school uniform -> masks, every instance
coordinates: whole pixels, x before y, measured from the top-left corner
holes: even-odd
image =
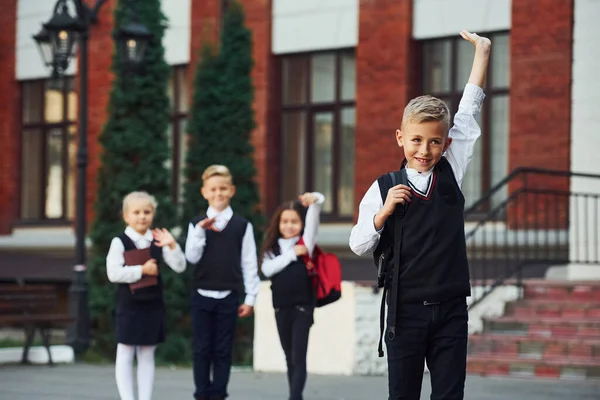
[[[374,252],[379,243],[391,243],[400,239],[401,256],[398,282],[392,282],[398,290],[395,337],[391,339],[386,335],[388,366],[388,379],[390,399],[419,400],[425,359],[430,372],[432,388],[432,399],[463,399],[466,370],[467,332],[468,317],[466,299],[470,294],[469,272],[464,231],[464,197],[460,186],[472,156],[474,145],[481,132],[475,117],[479,113],[485,96],[481,87],[467,83],[449,136],[454,140],[440,161],[429,171],[421,172],[407,168],[408,183],[412,190],[411,202],[407,203],[403,219],[403,238],[394,238],[394,216],[389,217],[380,231],[375,230],[373,218],[383,206],[378,180],[369,188],[360,204],[357,224],[353,227],[349,241],[350,247],[358,256]]]
[[[289,400],[302,400],[302,395],[307,376],[306,365],[306,360],[309,332],[313,322],[313,314],[316,298],[308,271],[302,257],[298,257],[295,252],[294,247],[300,240],[300,236],[292,238],[278,238],[279,254],[265,253],[261,269],[264,275],[271,280],[272,299],[277,327],[282,348],[286,357],[287,373],[290,395]],[[318,230],[320,210],[325,197],[320,193],[315,192],[316,202],[308,207],[305,219],[304,231],[302,237],[304,244],[308,248],[309,256],[313,254]]]
[[[155,345],[164,341],[165,335],[164,317],[165,313],[163,298],[163,285],[160,273],[160,266],[165,264],[178,273],[184,272],[186,265],[185,257],[178,244],[173,251],[167,246],[160,247],[156,246],[150,229],[143,236],[131,227],[127,227],[124,232],[112,240],[106,259],[107,273],[109,281],[118,284],[117,293],[117,302],[115,316],[115,326],[116,342],[127,345],[144,346]],[[159,267],[158,285],[142,289],[138,292],[132,293],[128,284],[139,281],[142,276],[142,266],[125,266],[123,253],[128,250],[149,248],[150,247],[151,256],[156,259]]]
[[[220,213],[209,207],[205,218],[216,218],[214,225],[217,231],[203,229],[197,225],[205,217],[201,216],[193,219],[189,224],[186,245],[186,259],[194,265],[193,278],[193,290],[191,296],[191,310],[194,354],[193,361],[195,390],[194,395],[198,399],[211,398],[224,399],[227,395],[227,387],[231,370],[233,341],[239,304],[238,296],[240,289],[245,288],[245,304],[254,306],[260,283],[257,264],[256,249],[252,224],[244,218],[234,213],[230,206]],[[213,370],[211,382],[210,376],[211,365]]]

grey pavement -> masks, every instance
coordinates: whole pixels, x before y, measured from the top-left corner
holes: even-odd
[[[73,399],[90,400],[118,400],[114,379],[114,368],[111,366],[79,365],[39,366],[0,365],[0,400],[69,400]],[[467,379],[465,400],[484,400],[516,399],[523,400],[596,400],[600,399],[600,382],[580,381],[532,380],[505,378],[487,378],[470,375]],[[310,375],[306,387],[304,400],[386,400],[386,378],[382,377]],[[287,392],[284,374],[269,374],[246,371],[234,371],[231,376],[229,400],[285,400]],[[157,368],[153,400],[189,400],[193,389],[191,369],[179,369]],[[429,399],[429,375],[424,376],[422,400]]]

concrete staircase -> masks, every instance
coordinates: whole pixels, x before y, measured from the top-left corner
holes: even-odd
[[[467,371],[473,374],[492,376],[507,376],[568,379],[587,379],[600,380],[600,282],[594,281],[575,282],[570,281],[524,280],[524,298],[507,304],[505,316],[484,320],[483,333],[470,335]]]

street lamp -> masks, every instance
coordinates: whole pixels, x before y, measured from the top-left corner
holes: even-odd
[[[91,25],[96,22],[99,10],[107,0],[97,0],[94,6],[90,7],[82,0],[71,0],[75,11],[74,16],[71,15],[67,0],[57,0],[50,20],[44,24],[40,32],[32,37],[36,42],[45,65],[52,69],[52,77],[62,78],[79,44],[79,69],[80,87],[78,113],[77,187],[76,198],[76,238],[74,276],[69,291],[69,315],[74,318],[67,330],[67,343],[73,347],[75,354],[80,355],[89,347],[89,317],[86,275],[86,248],[85,244],[86,228],[86,189],[87,149],[87,116],[88,52],[88,39]],[[117,30],[115,37],[116,45],[121,60],[129,67],[138,66],[143,60],[144,51],[152,35],[147,28],[136,21],[136,16],[131,14],[130,22]]]

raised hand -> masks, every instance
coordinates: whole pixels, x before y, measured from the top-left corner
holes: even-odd
[[[488,38],[479,36],[475,33],[472,33],[466,30],[461,30],[460,35],[475,46],[475,53],[471,72],[469,76],[468,83],[474,84],[482,88],[485,82],[491,49],[491,42]]]
[[[466,30],[462,30],[460,33],[461,37],[466,40],[473,44],[477,48],[490,50],[491,46],[491,42],[488,38],[480,36],[476,33],[472,33]]]
[[[318,198],[313,193],[307,192],[298,197],[299,200],[304,207],[307,207],[316,202]]]
[[[165,228],[159,229],[161,228],[156,228],[152,230],[153,237],[157,241],[156,245],[160,247],[169,246],[171,250],[174,250],[176,246],[175,240],[171,233]]]

